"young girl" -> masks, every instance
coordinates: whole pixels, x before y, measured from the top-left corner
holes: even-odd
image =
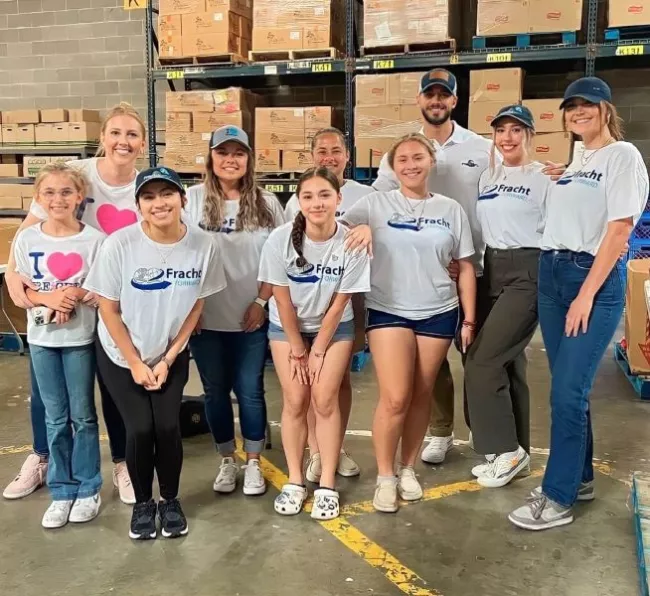
[[[98,157],[69,162],[83,174],[88,182],[88,191],[84,201],[77,211],[77,217],[84,223],[108,235],[137,221],[138,215],[133,203],[136,174],[135,163],[145,148],[145,127],[141,116],[127,103],[121,103],[108,111],[101,126],[101,138]],[[114,401],[108,392],[102,376],[98,374],[97,378],[101,396],[103,416],[109,438],[111,454],[114,465],[113,474],[113,485],[118,488],[120,499],[127,504],[133,504],[135,499],[125,462],[126,435],[124,426]],[[35,453],[41,457],[30,455],[21,472],[4,493],[13,499],[28,494],[37,488],[41,472],[46,467],[47,455],[40,446],[46,441],[41,436],[45,427],[42,417],[38,387],[32,382],[32,398],[31,403]],[[10,256],[6,278],[8,289],[15,304],[23,308],[31,308],[31,304],[25,293],[26,279],[12,272],[13,256]],[[47,218],[47,211],[35,200],[20,229],[31,226]]]
[[[22,230],[16,238],[14,250],[17,273],[31,281],[26,295],[33,307],[28,310],[28,338],[34,371],[44,405],[50,459],[47,474],[47,482],[53,501],[45,513],[41,524],[46,528],[60,528],[68,522],[86,522],[95,518],[99,512],[101,480],[98,427],[94,399],[95,360],[93,347],[96,319],[96,296],[81,288],[92,264],[96,259],[105,235],[77,220],[76,211],[86,194],[86,183],[81,173],[65,164],[52,164],[42,169],[35,182],[35,198],[47,217],[46,221]]]
[[[86,287],[100,295],[99,342],[96,347],[98,366],[126,424],[127,439],[126,460],[136,497],[129,534],[132,539],[156,538],[156,511],[160,519],[163,537],[175,537],[187,534],[187,522],[177,498],[183,454],[179,423],[180,404],[189,369],[188,340],[198,322],[205,298],[225,287],[223,270],[216,245],[205,232],[183,223],[181,215],[185,202],[184,188],[178,175],[172,170],[160,166],[138,174],[135,191],[136,203],[143,219],[142,223],[122,229],[108,239],[86,282]],[[158,478],[161,499],[158,505],[151,499],[154,468]]]
[[[303,481],[302,459],[307,437],[307,411],[311,400],[316,418],[316,432],[322,463],[320,486],[314,493],[314,505],[311,516],[315,519],[331,519],[339,515],[339,495],[335,488],[335,477],[341,445],[341,416],[338,396],[342,380],[348,367],[354,336],[353,314],[350,299],[351,294],[369,291],[369,257],[365,251],[346,252],[345,245],[347,229],[336,221],[336,210],[341,199],[339,181],[326,168],[310,169],[300,178],[297,191],[301,210],[292,223],[287,223],[272,233],[262,251],[259,280],[273,286],[273,297],[269,303],[270,315],[269,337],[274,364],[283,390],[282,433],[283,446],[289,469],[289,481],[275,501],[275,510],[282,515],[298,514],[308,494]]]
[[[368,224],[372,233],[374,256],[371,279],[371,291],[366,297],[368,312],[367,332],[379,385],[379,400],[373,424],[373,438],[378,465],[377,486],[373,503],[378,511],[395,512],[398,508],[398,494],[405,500],[419,500],[423,493],[413,468],[427,428],[435,379],[457,329],[459,296],[447,268],[452,259],[459,260],[458,288],[465,318],[461,323],[462,347],[465,351],[473,339],[476,285],[474,267],[469,259],[474,253],[468,219],[459,203],[444,196],[430,193],[426,185],[436,158],[431,144],[422,134],[410,134],[398,140],[388,154],[388,162],[400,182],[400,189],[368,195],[346,212],[344,220],[352,225]],[[398,479],[395,475],[394,464],[400,438],[402,451]]]
[[[487,456],[487,463],[477,466],[472,470],[481,485],[489,487],[503,487],[518,475],[529,473],[530,448],[529,391],[525,376],[516,383],[510,372],[518,358],[525,362],[525,350],[537,326],[537,281],[541,235],[544,223],[546,196],[552,184],[551,178],[542,172],[544,166],[530,159],[534,122],[531,111],[520,104],[503,107],[491,123],[494,130],[491,167],[481,175],[477,211],[486,248],[483,275],[478,282],[477,305],[479,332],[465,363],[465,385],[475,451]],[[497,163],[496,149],[504,161]]]
[[[282,208],[275,196],[260,189],[255,182],[254,158],[246,133],[236,126],[224,126],[212,133],[206,162],[205,183],[189,188],[187,212],[189,221],[210,232],[219,247],[223,259],[227,285],[225,290],[206,299],[200,323],[201,332],[191,337],[190,346],[204,387],[206,416],[218,451],[223,459],[212,488],[218,493],[229,493],[235,490],[238,468],[234,460],[235,444],[235,427],[231,396],[233,389],[238,401],[240,421],[247,461],[242,491],[247,495],[259,495],[265,493],[266,485],[260,466],[260,454],[264,447],[267,420],[264,390],[264,370],[268,346],[265,306],[272,293],[271,285],[257,281],[262,248],[272,230],[285,222]]]

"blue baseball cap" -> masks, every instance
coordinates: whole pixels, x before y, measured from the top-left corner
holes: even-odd
[[[517,104],[505,106],[501,108],[490,124],[494,128],[500,119],[507,117],[513,118],[525,126],[533,130],[535,129],[534,118],[531,111],[527,107]]]
[[[598,104],[602,101],[612,102],[612,96],[611,89],[607,83],[598,77],[583,77],[571,83],[566,89],[563,100],[559,109],[563,109],[570,100],[576,98],[581,98],[593,104]]]
[[[236,141],[250,151],[251,149],[248,135],[239,127],[232,125],[226,125],[215,130],[212,134],[210,141],[210,149],[214,149],[229,141]]]
[[[446,69],[436,68],[424,74],[420,82],[419,93],[422,93],[434,86],[439,85],[455,96],[457,95],[457,81],[455,75]]]
[[[142,171],[137,175],[136,180],[135,197],[137,199],[146,185],[151,182],[166,182],[177,188],[183,196],[186,193],[182,181],[177,172],[167,167],[160,166]]]

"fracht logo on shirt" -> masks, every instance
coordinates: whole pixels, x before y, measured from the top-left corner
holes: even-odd
[[[522,186],[511,186],[504,184],[492,185],[484,189],[481,193],[478,198],[479,201],[484,200],[489,200],[497,198],[501,196],[522,200],[526,200],[530,196],[531,188]]]
[[[337,267],[324,266],[320,263],[315,265],[309,264],[302,268],[294,266],[289,268],[286,272],[288,279],[296,283],[316,283],[321,280],[326,283],[338,283],[344,272],[344,266],[335,266]]]
[[[576,183],[593,188],[597,188],[602,180],[603,178],[603,174],[595,170],[589,171],[580,171],[570,174],[566,174],[556,182],[557,185],[562,186],[568,185],[575,181]]]
[[[163,269],[155,268],[138,268],[132,276],[131,284],[134,288],[145,291],[157,291],[164,290],[173,285],[180,286],[194,286],[199,284],[201,280],[202,271],[193,268],[188,270],[176,270],[172,268]]]
[[[387,223],[389,227],[400,230],[421,231],[422,229],[434,227],[442,227],[447,229],[451,229],[451,226],[449,222],[443,218],[412,217],[407,215],[403,215],[395,212]]]

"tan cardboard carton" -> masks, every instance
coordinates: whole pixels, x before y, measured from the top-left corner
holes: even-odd
[[[421,72],[414,72],[412,73],[403,73],[396,75],[388,75],[392,79],[396,79],[398,91],[397,103],[401,105],[412,105],[414,104],[419,93],[419,89],[423,73]],[[391,86],[391,98],[394,96]]]
[[[19,144],[28,144],[32,145],[35,144],[35,124],[23,124],[15,126],[15,142]]]
[[[255,153],[256,163],[256,172],[277,172],[281,171],[281,154],[280,150],[274,149],[256,149]]]
[[[102,120],[99,110],[77,109],[69,110],[69,122],[101,122]]]
[[[22,177],[23,173],[23,169],[22,165],[18,164],[0,164],[0,177]]]
[[[176,15],[204,12],[206,9],[206,0],[160,0],[159,5],[159,10],[161,15],[167,15],[178,14]]]
[[[504,105],[516,103],[520,102],[522,97],[523,83],[523,70],[520,68],[504,68],[500,69],[471,70],[470,74],[470,102],[496,101],[500,102]]]
[[[35,125],[35,143],[51,143],[56,141],[55,136],[54,129],[55,125],[52,123],[43,123]]]
[[[213,111],[223,114],[230,114],[237,111],[253,112],[258,96],[245,89],[235,87],[231,87],[226,89],[212,91],[214,106]],[[208,111],[206,110],[196,110],[199,111]]]
[[[646,302],[644,285],[646,280],[650,279],[650,259],[632,259],[627,262],[627,276],[625,318],[625,336],[627,343],[627,357],[632,374],[650,374],[650,323],[648,319],[648,312]]]
[[[51,135],[51,142],[56,143],[64,143],[72,140],[71,133],[71,123],[58,123],[50,125],[52,126],[50,133]],[[99,123],[75,123],[79,125],[84,124],[94,127],[99,128]],[[75,134],[75,137],[79,136],[79,134]],[[79,138],[75,138],[75,140],[80,140]],[[50,159],[51,163],[54,160]]]
[[[213,112],[215,109],[215,100],[213,91],[188,91],[184,92],[166,92],[166,112],[181,112],[185,111],[200,112]]]
[[[166,115],[166,132],[192,132],[192,113],[188,112],[168,112]]]
[[[355,94],[357,106],[369,106],[384,105],[388,103],[389,91],[389,75],[381,74],[377,75],[357,75],[355,82]]]
[[[477,102],[470,102],[469,107],[469,112],[468,125],[469,129],[478,134],[490,134],[492,129],[490,124],[500,109],[506,104],[503,102],[496,102],[481,101]]]
[[[223,31],[225,32],[219,33],[196,35],[183,35],[182,42],[182,51],[185,56],[214,56],[222,54],[237,53],[239,46],[236,35],[231,32]]]
[[[642,25],[650,24],[650,0],[610,0],[608,12],[608,27],[620,27]]]
[[[299,107],[294,108],[257,108],[255,111],[255,124],[256,130],[274,131],[277,130],[287,130],[291,131],[298,130],[304,130],[305,126],[305,108]]]
[[[255,149],[284,149],[301,150],[305,149],[305,128],[292,130],[284,129],[278,129],[274,131],[264,130],[260,130],[256,125],[255,136]]]
[[[40,171],[44,167],[50,162],[50,156],[25,156],[23,159],[23,171],[25,176],[30,177],[35,177]]]
[[[182,15],[178,14],[168,15],[161,14],[158,18],[159,37],[170,35],[181,35],[182,29]]]
[[[206,11],[230,11],[240,15],[248,19],[252,20],[253,16],[253,0],[206,0]]]
[[[223,126],[231,125],[238,126],[248,133],[252,132],[252,116],[246,112],[237,111],[229,114],[224,114],[217,112],[210,113],[202,112],[198,112],[194,114],[192,130],[195,132],[210,133]]]
[[[159,49],[161,58],[176,58],[185,56],[183,49],[183,36],[179,33],[168,33],[159,35]]]
[[[370,167],[377,168],[383,155],[388,152],[396,139],[393,137],[372,137],[362,138],[355,138],[356,164],[359,167]]]
[[[385,106],[357,106],[355,109],[355,137],[380,136],[391,136],[390,128],[401,122],[399,105],[387,105]]]
[[[282,153],[282,171],[287,172],[303,172],[313,166],[313,158],[310,151],[306,150],[300,151],[284,150]]]
[[[491,36],[508,35],[520,33],[527,33],[529,30],[529,0],[478,0],[477,31],[477,35],[482,36]]]
[[[529,0],[529,31],[532,33],[538,33],[572,31],[577,31],[581,29],[582,23],[582,12],[583,0]]]
[[[539,134],[534,136],[533,143],[533,159],[543,163],[548,161],[567,164],[571,163],[572,137],[569,133],[557,132],[555,133]]]
[[[40,122],[40,115],[39,110],[29,109],[23,110],[4,111],[2,117],[2,124],[35,124]]]
[[[563,131],[563,115],[559,107],[562,101],[562,97],[555,99],[544,99],[524,100],[523,105],[529,108],[533,115],[535,123],[535,129],[537,133],[550,133]]]
[[[66,109],[46,109],[44,110],[40,110],[40,121],[43,123],[50,123],[67,122],[69,119],[69,111]]]
[[[82,143],[92,143],[90,144],[98,143],[100,139],[101,125],[95,122],[70,122],[68,125],[68,140],[70,141]]]
[[[195,13],[182,15],[182,30],[183,36],[200,36],[230,32],[240,37],[250,37],[251,32],[250,21],[232,12],[224,11],[215,12]]]
[[[304,33],[302,28],[293,28],[261,27],[255,26],[253,30],[252,45],[254,51],[274,50],[303,49],[303,37]]]
[[[308,107],[304,109],[304,124],[305,128],[319,129],[331,126],[333,121],[333,111],[331,106],[318,106],[314,107]]]
[[[33,198],[31,197],[23,197],[22,200],[22,210],[28,212],[30,211],[31,205]]]

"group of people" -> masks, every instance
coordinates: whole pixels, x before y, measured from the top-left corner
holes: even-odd
[[[256,184],[253,155],[246,132],[232,125],[215,130],[210,139],[203,183],[186,190],[176,172],[162,166],[137,173],[134,164],[144,145],[144,123],[128,104],[110,110],[102,126],[102,156],[45,168],[36,179],[34,203],[13,245],[6,280],[14,303],[28,310],[28,338],[31,356],[34,451],[3,495],[11,500],[30,494],[46,480],[53,499],[42,520],[47,529],[91,520],[99,513],[101,480],[93,381],[97,377],[114,465],[113,479],[123,501],[134,505],[129,533],[134,540],[157,537],[157,517],[164,537],[184,536],[189,528],[177,496],[183,456],[178,413],[192,353],[203,385],[208,423],[221,459],[213,490],[228,494],[237,488],[239,468],[235,461],[235,426],[230,393],[237,397],[245,461],[242,491],[255,496],[267,490],[259,459],[265,442],[264,364],[269,344],[282,390],[282,440],[289,480],[273,503],[278,514],[299,514],[308,495],[306,480],[317,484],[311,516],[323,521],[340,515],[336,475],[357,476],[361,469],[343,446],[351,405],[350,360],[368,340],[377,379],[378,399],[372,429],[378,471],[373,505],[379,512],[397,512],[400,500],[417,501],[424,493],[413,468],[419,455],[427,463],[442,463],[453,444],[454,388],[447,357],[452,342],[461,353],[464,369],[464,408],[475,451],[486,458],[471,471],[483,487],[501,487],[530,471],[530,406],[525,349],[540,323],[551,374],[551,451],[543,482],[508,519],[520,528],[540,530],[572,523],[574,502],[594,498],[589,394],[599,363],[621,317],[624,301],[620,256],[648,198],[648,175],[638,150],[624,140],[607,83],[591,76],[568,85],[562,105],[566,130],[581,137],[586,151],[571,164],[539,164],[531,158],[535,124],[530,110],[520,105],[504,106],[494,118],[491,141],[466,130],[450,118],[458,100],[456,77],[444,68],[423,74],[417,99],[423,118],[423,131],[399,138],[383,159],[372,188],[342,177],[349,158],[343,133],[326,127],[313,137],[314,167],[303,174],[286,208]],[[160,500],[153,500],[154,470],[158,477]],[[422,451],[427,428],[433,437]]]

